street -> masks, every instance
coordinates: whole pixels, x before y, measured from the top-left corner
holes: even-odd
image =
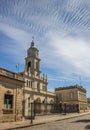
[[[85,115],[83,116],[77,117],[65,120],[53,122],[48,123],[40,125],[33,126],[24,128],[21,129],[21,128],[18,130],[90,130],[90,115]]]

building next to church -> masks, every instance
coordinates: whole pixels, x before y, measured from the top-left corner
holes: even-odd
[[[24,78],[25,82],[25,85],[23,89],[23,113],[24,111],[23,115],[26,117],[30,117],[31,108],[30,104],[35,101],[37,103],[50,103],[54,102],[55,94],[55,93],[48,91],[48,80],[47,75],[41,75],[40,66],[39,50],[34,46],[34,41],[32,40],[30,48],[27,51],[27,57],[25,59],[25,70],[22,74]],[[41,107],[40,108],[41,110]]]
[[[13,72],[0,68],[0,122],[5,122],[21,120],[22,118],[22,88],[24,84],[23,78],[19,75]]]
[[[66,105],[67,109],[68,109],[72,112],[76,111],[80,112],[84,112],[87,111],[87,101],[86,92],[86,88],[85,90],[82,86],[74,85],[75,86],[60,87],[55,89],[56,96],[58,100],[58,102],[62,104],[66,104]],[[67,107],[68,105],[70,108]]]
[[[90,110],[90,98],[87,98],[87,102],[88,110]]]

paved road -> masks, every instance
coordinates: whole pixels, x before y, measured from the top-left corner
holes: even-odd
[[[84,116],[78,117],[70,119],[60,121],[52,122],[40,125],[30,127],[19,129],[20,130],[90,130],[90,115],[86,115]]]

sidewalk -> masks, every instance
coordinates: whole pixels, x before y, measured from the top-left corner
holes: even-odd
[[[33,123],[32,125],[30,120],[26,120],[22,121],[14,122],[0,123],[0,130],[8,130],[16,128],[22,128],[31,126],[36,125],[48,123],[50,122],[63,120],[75,117],[80,116],[87,115],[85,114],[90,114],[90,112],[85,112],[87,113],[72,113],[64,115],[60,114],[52,115],[36,116],[35,119],[34,121],[33,119]]]

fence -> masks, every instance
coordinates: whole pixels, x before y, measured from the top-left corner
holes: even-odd
[[[35,115],[43,115],[48,114],[61,113],[65,113],[66,114],[67,113],[78,112],[78,104],[72,104],[74,105],[68,104],[55,104],[41,103],[35,103],[35,102],[31,104],[31,110],[32,112],[31,113]]]

